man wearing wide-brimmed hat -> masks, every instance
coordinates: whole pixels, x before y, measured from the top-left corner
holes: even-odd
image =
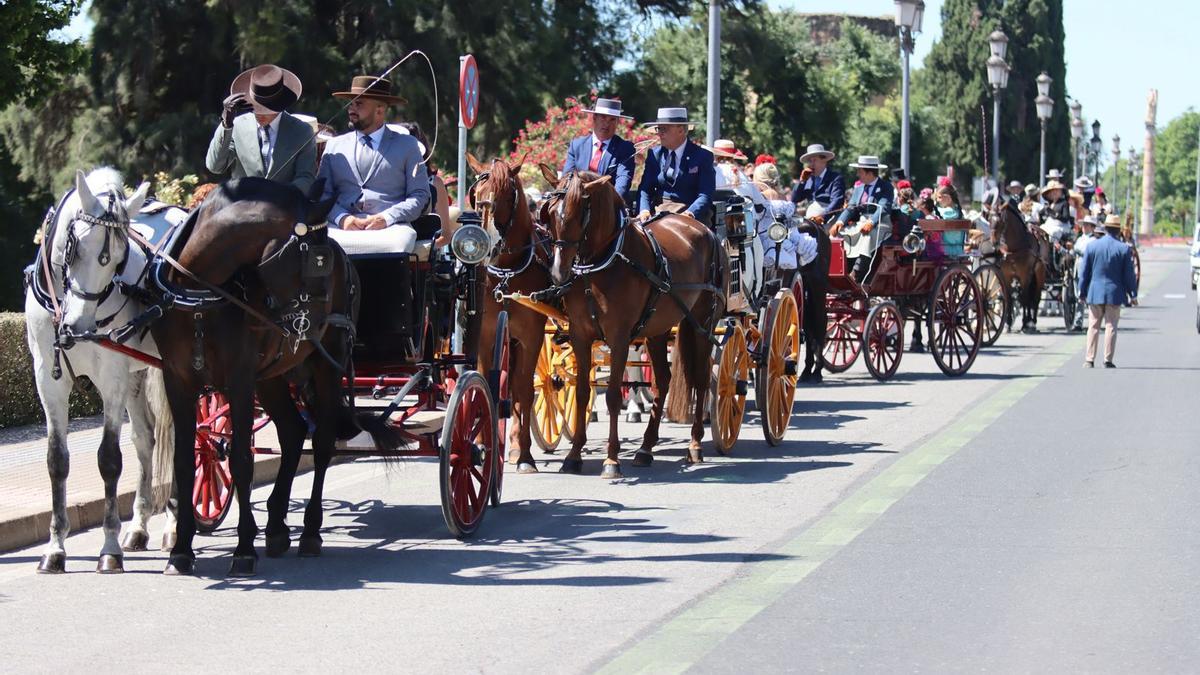
[[[1105,323],[1104,365],[1108,368],[1114,368],[1113,356],[1115,351],[1116,335],[1122,305],[1136,301],[1138,290],[1136,275],[1130,247],[1118,238],[1121,226],[1120,218],[1114,214],[1103,222],[1107,235],[1093,241],[1087,247],[1079,267],[1079,298],[1088,304],[1089,322],[1085,355],[1085,367],[1093,367],[1098,345],[1100,324]]]
[[[230,171],[232,178],[255,176],[293,185],[306,195],[315,177],[316,167],[316,146],[310,125],[285,111],[298,100],[302,91],[301,82],[293,73],[277,66],[266,64],[244,71],[231,83],[230,94],[224,101],[224,109],[207,151],[206,166],[210,172],[220,175]]]
[[[800,179],[792,191],[791,198],[794,203],[806,201],[822,204],[821,218],[826,218],[832,211],[842,208],[845,197],[845,181],[840,173],[828,167],[828,163],[835,157],[834,153],[825,149],[822,144],[810,144],[799,160],[806,165],[801,172]]]
[[[632,120],[632,117],[622,114],[622,103],[615,99],[598,98],[593,108],[582,111],[590,114],[592,133],[575,139],[570,144],[562,170],[564,174],[573,171],[587,171],[612,177],[614,189],[624,198],[630,189],[635,170],[635,146],[631,142],[620,137],[616,132],[620,120]]]
[[[891,182],[880,178],[880,172],[887,168],[877,157],[864,155],[848,166],[856,169],[860,185],[854,188],[848,206],[840,215],[830,231],[831,235],[843,234],[848,244],[846,254],[854,263],[852,274],[861,284],[866,281],[876,249],[891,236],[892,227],[890,218],[891,208],[895,198]]]
[[[405,103],[404,99],[393,94],[390,80],[368,75],[354,76],[350,90],[333,93],[336,98],[348,100],[347,114],[353,130],[329,140],[322,158],[319,176],[326,180],[325,197],[337,199],[327,219],[331,227],[347,232],[389,229],[395,241],[392,251],[412,252],[417,237],[411,223],[426,212],[430,203],[430,183],[418,141],[414,136],[397,133],[386,125],[388,107]]]
[[[648,151],[639,190],[639,219],[645,221],[656,211],[685,214],[712,227],[712,194],[715,189],[715,168],[713,154],[688,138],[689,132],[695,125],[689,121],[687,108],[658,108],[656,120],[645,125],[657,133],[661,144]]]

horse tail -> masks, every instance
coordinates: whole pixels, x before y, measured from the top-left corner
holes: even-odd
[[[146,386],[147,403],[154,420],[154,446],[152,460],[152,475],[151,512],[158,512],[164,509],[173,492],[175,441],[173,416],[165,388],[164,378],[162,370],[157,368],[150,368],[147,373]]]
[[[691,415],[692,399],[685,376],[684,367],[685,360],[682,354],[682,341],[678,330],[672,351],[671,366],[671,376],[665,408],[664,416],[667,421],[678,423],[685,423],[690,421]]]

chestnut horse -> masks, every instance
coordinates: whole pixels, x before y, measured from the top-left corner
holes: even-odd
[[[619,221],[623,201],[610,182],[611,177],[588,172],[569,172],[559,180],[548,209],[550,234],[554,239],[550,275],[561,289],[570,324],[571,345],[578,361],[574,434],[571,452],[563,459],[563,472],[582,472],[581,452],[585,441],[593,341],[600,340],[610,346],[611,373],[625,373],[629,343],[635,338],[645,338],[653,370],[654,398],[650,420],[641,445],[633,460],[634,467],[651,465],[670,384],[671,367],[667,355],[672,328],[679,327],[674,360],[682,365],[683,381],[695,403],[687,462],[701,462],[704,413],[712,360],[712,328],[724,312],[729,282],[729,263],[711,230],[691,217],[667,214],[639,227]],[[620,386],[609,386],[606,395],[609,417],[609,438],[601,478],[620,478],[618,421],[623,404]],[[558,177],[550,166],[541,165],[543,176],[553,184]]]
[[[337,439],[355,435],[360,424],[375,436],[377,444],[389,442],[379,420],[363,415],[357,420],[342,391],[341,380],[352,346],[353,322],[357,314],[357,278],[343,251],[329,239],[323,223],[331,202],[313,207],[296,188],[259,178],[243,178],[224,183],[204,200],[180,234],[183,244],[169,247],[186,274],[163,258],[157,278],[184,294],[224,292],[224,302],[167,312],[152,330],[163,357],[165,386],[175,423],[175,481],[180,495],[193,494],[196,399],[207,387],[222,391],[229,401],[232,430],[230,464],[239,511],[238,540],[229,574],[233,576],[252,576],[258,566],[254,543],[258,531],[250,499],[253,462],[250,446],[255,394],[277,430],[282,460],[267,506],[266,551],[269,557],[282,555],[291,545],[286,519],[291,489],[308,429],[289,388],[294,385],[313,424],[314,481],[298,549],[301,556],[320,555],[323,482]],[[196,526],[193,508],[179,509],[177,537],[165,574],[191,574],[196,560],[192,547]],[[175,299],[175,310],[185,308]]]
[[[1019,280],[1021,284],[1021,294],[1020,301],[1023,309],[1022,332],[1036,332],[1038,310],[1045,281],[1048,260],[1043,259],[1044,248],[1026,224],[1022,216],[1008,200],[1003,200],[1001,207],[994,212],[991,218],[992,240],[996,250],[1002,252],[999,264],[1007,288],[1011,288],[1013,279]]]
[[[509,462],[517,465],[518,473],[526,474],[538,472],[531,451],[530,427],[533,417],[534,375],[545,332],[546,316],[526,306],[513,302],[497,302],[495,291],[528,294],[550,287],[549,258],[538,239],[519,175],[520,163],[510,164],[495,158],[488,167],[468,153],[468,160],[472,169],[481,178],[468,195],[474,208],[480,210],[484,226],[497,237],[487,269],[478,355],[478,372],[488,373],[492,367],[492,351],[499,312],[507,309],[510,349],[508,379],[513,405],[514,429],[509,429],[509,444],[515,432],[518,448],[509,448]]]

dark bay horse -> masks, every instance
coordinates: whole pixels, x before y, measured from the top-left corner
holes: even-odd
[[[695,403],[687,462],[702,462],[703,416],[709,385],[712,355],[711,330],[724,311],[729,283],[729,264],[710,229],[688,216],[664,215],[641,227],[619,221],[623,202],[608,177],[589,172],[569,172],[560,181],[552,168],[542,164],[543,177],[557,186],[547,209],[550,233],[554,240],[550,272],[553,282],[566,289],[562,298],[570,321],[570,338],[577,361],[577,392],[573,446],[563,462],[563,472],[582,472],[581,452],[585,442],[593,341],[601,340],[610,347],[612,373],[625,373],[629,343],[635,338],[645,338],[653,370],[654,402],[642,445],[634,457],[633,466],[651,465],[671,379],[667,351],[672,329],[679,327],[674,359],[682,365],[683,381]],[[617,424],[622,406],[621,386],[608,386],[606,396],[609,415],[609,438],[601,478],[621,478]]]
[[[538,472],[531,451],[530,426],[533,422],[534,375],[545,332],[546,316],[526,306],[513,302],[498,302],[493,294],[497,291],[529,294],[550,287],[549,258],[544,248],[538,244],[534,224],[519,175],[520,163],[510,164],[495,158],[487,167],[468,154],[471,169],[482,178],[471,190],[472,206],[481,212],[484,226],[498,238],[485,274],[478,371],[487,374],[492,366],[492,349],[500,310],[507,310],[510,348],[508,381],[512,399],[515,428],[509,430],[510,439],[515,434],[518,448],[509,448],[509,462],[517,465],[518,473],[529,474]]]
[[[254,545],[257,532],[250,495],[253,466],[250,445],[255,393],[277,429],[283,459],[267,506],[266,549],[268,556],[282,555],[291,545],[286,519],[291,488],[308,428],[290,391],[293,385],[315,427],[313,438],[315,473],[311,498],[305,512],[299,550],[304,557],[320,554],[323,480],[337,439],[353,436],[361,424],[380,442],[395,447],[376,421],[364,415],[358,420],[342,394],[341,377],[349,356],[358,301],[356,276],[340,247],[328,239],[323,223],[330,204],[313,207],[297,189],[258,178],[243,178],[223,184],[206,198],[180,235],[184,242],[168,251],[190,275],[163,267],[169,287],[190,290],[219,288],[243,302],[249,310],[228,301],[179,312],[179,303],[154,325],[153,332],[163,358],[165,387],[175,421],[175,482],[181,496],[193,494],[196,399],[207,387],[224,392],[229,402],[232,425],[230,464],[239,511],[238,540],[229,574],[233,576],[253,576],[258,563]],[[196,559],[192,546],[196,526],[193,509],[180,508],[177,535],[165,573],[191,574]]]
[[[821,373],[823,352],[826,340],[828,315],[826,302],[828,293],[831,289],[829,283],[829,274],[831,255],[831,242],[825,228],[807,219],[802,219],[797,227],[799,232],[812,236],[817,242],[817,257],[808,264],[801,267],[799,273],[803,283],[803,303],[802,326],[805,344],[805,367],[799,379],[804,382],[821,382],[823,378]]]
[[[1019,280],[1021,291],[1020,302],[1023,308],[1022,332],[1036,332],[1038,309],[1046,277],[1048,250],[1029,229],[1022,216],[1009,200],[1004,200],[1001,207],[994,212],[990,220],[993,244],[1000,255],[999,264],[1006,289],[1011,288],[1013,280]]]

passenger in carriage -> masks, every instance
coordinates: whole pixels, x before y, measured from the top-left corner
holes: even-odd
[[[689,121],[687,108],[659,108],[656,121],[644,125],[659,135],[660,145],[651,149],[647,155],[639,188],[639,221],[648,221],[655,212],[667,212],[687,215],[713,228],[712,194],[715,189],[715,168],[713,154],[690,140],[689,132],[695,125]]]
[[[956,190],[948,177],[944,177],[939,180],[939,186],[935,192],[934,196],[938,206],[938,213],[940,218],[949,220],[953,219],[955,220],[963,218],[963,213]]]
[[[587,171],[612,177],[614,187],[622,199],[628,199],[635,170],[636,147],[629,141],[620,137],[616,132],[620,120],[633,120],[630,116],[623,115],[621,100],[598,98],[593,108],[584,110],[591,118],[592,133],[575,139],[570,143],[562,171],[563,175],[572,171]]]
[[[791,287],[798,269],[812,261],[817,256],[817,241],[810,235],[799,231],[796,227],[796,204],[790,200],[781,185],[781,176],[777,166],[773,163],[763,163],[754,169],[754,183],[769,202],[775,219],[786,223],[788,227],[788,234],[785,240],[777,244],[769,238],[769,229],[761,226],[759,236],[763,252],[763,268],[777,268],[781,273],[781,278],[785,287]],[[775,260],[778,249],[779,261]],[[817,215],[815,207],[813,215]]]
[[[448,244],[458,226],[456,220],[450,217],[450,207],[452,203],[449,193],[447,184],[442,178],[440,170],[431,158],[425,162],[427,173],[430,178],[430,195],[431,211],[438,216],[442,232],[435,242],[438,247]],[[409,134],[418,140],[418,148],[422,156],[428,156],[429,140],[416,122],[389,123],[388,127],[400,133]]]
[[[701,145],[712,153],[715,161],[715,189],[730,191],[750,199],[755,208],[755,219],[760,220],[773,217],[768,200],[754,182],[752,177],[747,179],[737,162],[747,159],[746,155],[740,151],[732,140],[718,138],[712,147]]]
[[[329,140],[323,155],[319,175],[325,179],[324,199],[335,198],[335,203],[327,219],[334,237],[353,255],[356,241],[371,239],[374,243],[381,235],[366,237],[338,233],[386,230],[387,246],[397,252],[414,252],[417,234],[411,223],[427,212],[430,202],[430,183],[418,141],[411,135],[399,134],[385,125],[389,106],[405,104],[404,99],[393,94],[390,80],[367,75],[354,77],[349,91],[335,92],[334,97],[349,100],[348,117],[353,130]]]
[[[858,162],[849,164],[851,168],[855,168],[861,185],[855,188],[849,200],[849,205],[840,215],[830,231],[832,237],[846,229],[847,257],[854,261],[852,274],[859,283],[864,283],[868,278],[877,249],[890,238],[892,229],[891,218],[891,209],[894,198],[894,189],[890,181],[880,179],[880,171],[888,168],[875,156],[859,156]],[[857,228],[847,229],[856,220]]]
[[[205,164],[208,170],[217,175],[231,173],[231,178],[260,177],[294,186],[306,195],[315,178],[317,159],[314,135],[310,125],[285,111],[301,97],[302,83],[293,73],[274,65],[266,64],[244,71],[235,78],[230,88],[230,95],[224,100],[221,118],[208,147]]]
[[[798,204],[805,201],[821,203],[824,211],[820,214],[819,222],[824,222],[833,212],[842,208],[846,196],[845,181],[840,173],[828,167],[829,162],[835,158],[835,154],[827,150],[820,144],[811,144],[799,159],[805,166],[791,194],[791,201]]]

